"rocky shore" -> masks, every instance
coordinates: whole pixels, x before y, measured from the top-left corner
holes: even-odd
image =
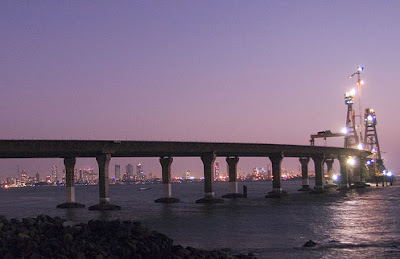
[[[0,216],[0,258],[77,258],[81,259],[88,258],[94,258],[98,259],[105,258],[163,258],[161,259],[173,258],[255,258],[252,254],[246,255],[239,254],[235,255],[229,250],[217,250],[209,251],[187,247],[185,248],[179,245],[173,245],[173,240],[162,234],[144,227],[138,222],[113,220],[115,221],[106,221],[92,220],[87,223],[77,223],[69,222],[58,217],[52,217],[45,215],[40,215],[35,218],[25,218],[20,221],[16,219],[7,220],[4,216]]]

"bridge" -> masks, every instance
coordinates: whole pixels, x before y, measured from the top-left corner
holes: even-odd
[[[217,156],[225,157],[228,165],[230,188],[230,193],[224,197],[239,197],[237,182],[237,164],[240,157],[267,157],[271,160],[273,177],[273,191],[265,197],[279,197],[285,194],[281,187],[281,163],[284,157],[298,157],[302,167],[302,191],[309,191],[308,165],[311,157],[314,163],[315,173],[315,192],[324,192],[324,185],[323,164],[327,164],[328,172],[331,172],[334,159],[338,159],[340,164],[341,179],[340,188],[348,188],[347,161],[349,157],[357,157],[359,162],[356,168],[359,177],[355,181],[362,182],[363,166],[367,158],[371,153],[367,151],[347,148],[314,146],[292,145],[246,143],[219,143],[197,142],[147,141],[88,140],[0,140],[0,158],[63,158],[66,172],[66,183],[67,201],[57,206],[61,208],[81,207],[85,206],[75,202],[74,173],[76,158],[83,157],[96,157],[99,169],[99,203],[88,208],[92,210],[105,210],[120,209],[120,207],[111,203],[109,197],[109,163],[112,157],[159,157],[162,170],[162,181],[164,188],[164,196],[155,201],[166,203],[178,202],[179,200],[172,197],[171,180],[171,165],[174,157],[200,157],[204,166],[204,198],[197,200],[198,203],[217,203],[223,200],[214,197],[213,176],[214,162]]]

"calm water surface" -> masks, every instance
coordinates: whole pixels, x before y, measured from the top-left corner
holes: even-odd
[[[105,212],[90,211],[86,208],[65,210],[56,209],[56,205],[65,202],[65,187],[36,187],[14,188],[0,191],[1,198],[0,213],[10,218],[35,217],[39,214],[47,214],[51,216],[58,216],[75,221],[87,221],[91,219],[111,219],[138,220],[150,228],[166,234],[177,244],[207,249],[222,248],[230,248],[244,253],[252,252],[260,258],[400,258],[400,186],[383,187],[370,187],[366,189],[343,192],[334,191],[319,195],[299,192],[301,180],[283,181],[282,186],[290,194],[282,199],[265,199],[264,197],[272,188],[272,182],[248,182],[239,184],[240,188],[244,183],[248,188],[248,199],[226,200],[224,204],[196,204],[195,200],[203,197],[204,183],[173,184],[173,196],[182,199],[178,204],[157,204],[153,201],[162,196],[162,185],[145,185],[152,188],[146,191],[139,191],[140,185],[120,186],[110,186],[110,196],[112,203],[122,206],[122,210]],[[76,200],[87,207],[98,203],[98,186],[76,186]],[[216,182],[215,189],[217,197],[229,192],[229,184],[224,182]],[[313,248],[303,248],[302,245],[310,239],[320,244]]]

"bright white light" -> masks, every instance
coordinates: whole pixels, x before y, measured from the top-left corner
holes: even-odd
[[[361,143],[360,144],[359,143],[357,147],[359,150],[363,150],[364,149],[364,145]]]
[[[347,164],[354,166],[356,163],[356,159],[353,157],[351,157],[347,160]]]
[[[369,159],[367,162],[367,165],[371,165],[371,161]]]
[[[386,175],[389,177],[393,176],[393,173],[389,171]]]
[[[363,66],[358,66],[357,70],[361,72],[365,69],[364,68]]]
[[[364,85],[365,81],[364,83],[364,80],[361,80],[360,83],[362,85]]]
[[[337,175],[333,175],[332,178],[335,182],[336,181],[339,179],[339,176]]]
[[[372,120],[373,122],[374,118],[371,114],[367,116],[367,120],[371,122]]]
[[[371,151],[375,153],[377,151],[376,148],[372,148],[372,150]]]
[[[354,88],[350,90],[349,94],[352,96],[353,96],[357,93],[356,92],[355,88]]]
[[[349,133],[349,129],[347,127],[343,127],[345,128],[342,128],[341,132],[344,134],[348,134]]]

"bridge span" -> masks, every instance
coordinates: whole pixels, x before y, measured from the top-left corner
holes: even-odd
[[[120,209],[120,207],[111,203],[109,197],[109,163],[112,157],[159,157],[162,170],[162,180],[164,187],[164,196],[155,202],[176,202],[180,200],[172,197],[171,184],[171,164],[174,157],[200,157],[204,166],[204,183],[205,197],[196,202],[221,202],[222,200],[214,197],[213,178],[214,161],[217,156],[226,157],[229,173],[230,193],[224,197],[239,197],[237,182],[237,164],[240,157],[267,157],[271,160],[273,177],[273,191],[265,197],[279,197],[285,193],[281,187],[281,163],[284,157],[298,157],[302,167],[302,191],[309,191],[308,165],[310,158],[314,161],[315,175],[315,192],[324,192],[324,185],[323,164],[327,163],[328,171],[332,171],[332,166],[334,159],[338,159],[340,164],[341,180],[341,188],[348,188],[347,163],[348,156],[357,157],[359,161],[357,165],[358,177],[355,181],[361,182],[364,168],[365,161],[370,152],[347,148],[294,145],[243,143],[182,142],[172,141],[130,141],[108,140],[0,140],[0,158],[63,158],[66,171],[67,199],[66,203],[60,204],[59,207],[80,207],[85,206],[75,202],[74,179],[74,170],[76,158],[83,157],[95,157],[99,167],[99,204],[89,207],[89,209]]]

